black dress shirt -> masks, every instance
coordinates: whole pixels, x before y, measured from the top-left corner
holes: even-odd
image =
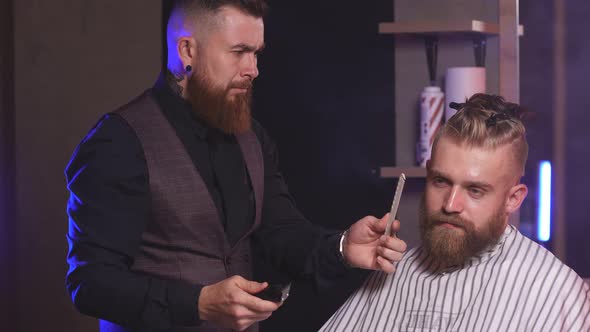
[[[68,261],[70,267],[65,283],[77,308],[83,313],[133,328],[146,329],[166,329],[177,326],[192,326],[200,324],[197,305],[202,286],[130,272],[130,268],[139,249],[141,236],[150,213],[150,195],[147,165],[140,142],[126,122],[118,114],[110,113],[102,118],[79,145],[65,171],[70,197],[68,204],[69,225],[68,240],[69,246]],[[339,261],[338,234],[315,227],[307,221],[296,207],[278,168],[276,147],[261,126],[254,120],[253,129],[261,144],[264,160],[264,200],[261,225],[252,236],[253,244],[260,255],[277,269],[293,278],[314,278],[318,287],[322,287],[346,271],[346,267]],[[239,146],[235,138],[207,126],[194,115],[189,104],[173,93],[161,77],[152,90],[163,113],[176,131],[212,196],[230,243],[234,244],[252,225],[255,213],[253,192]]]

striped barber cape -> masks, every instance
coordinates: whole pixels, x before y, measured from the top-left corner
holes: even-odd
[[[512,226],[508,226],[498,243],[458,268],[443,270],[435,268],[434,263],[420,246],[409,250],[398,264],[396,273],[390,275],[380,272],[373,272],[365,282],[323,326],[320,332],[371,331],[570,331],[590,331],[590,287],[571,269],[542,247],[524,236]]]

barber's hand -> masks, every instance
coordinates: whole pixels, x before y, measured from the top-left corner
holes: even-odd
[[[257,293],[268,287],[268,282],[260,283],[247,280],[239,276],[234,276],[217,283],[203,287],[200,294],[198,306],[199,314],[201,320],[212,321],[224,327],[239,331],[243,331],[256,322],[264,320],[271,316],[272,313],[280,307],[281,303],[277,303],[266,301],[252,295]]]
[[[381,270],[387,273],[393,273],[396,269],[395,265],[402,257],[407,248],[406,242],[394,236],[385,236],[384,234],[389,213],[380,219],[370,216],[366,216],[351,226],[343,243],[343,253],[346,260],[351,266],[366,269],[377,270]],[[401,229],[399,221],[395,220],[392,224],[391,230],[393,234]]]

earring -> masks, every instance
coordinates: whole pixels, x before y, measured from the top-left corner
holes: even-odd
[[[192,70],[192,66],[191,65],[187,65],[185,68],[186,72],[191,72]]]

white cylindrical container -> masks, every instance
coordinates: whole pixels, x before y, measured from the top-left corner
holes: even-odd
[[[448,104],[452,102],[463,103],[475,93],[486,93],[486,74],[485,67],[449,67],[446,72],[445,83],[446,104],[445,107],[445,121],[455,114],[456,110],[450,108]]]
[[[421,93],[420,106],[421,117],[420,118],[420,138],[417,147],[417,162],[419,166],[424,167],[426,166],[426,161],[430,159],[432,146],[435,134],[440,127],[442,123],[444,108],[444,94],[439,87],[433,86],[429,86],[424,88],[423,92]]]

